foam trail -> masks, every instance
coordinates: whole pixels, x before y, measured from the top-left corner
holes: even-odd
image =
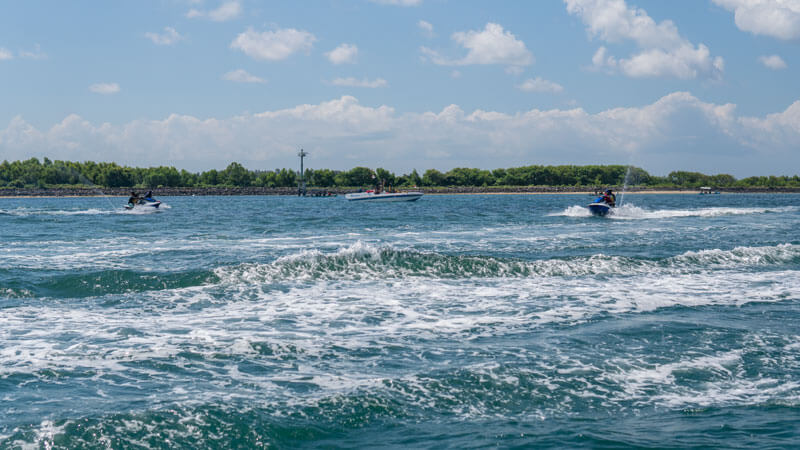
[[[614,219],[632,220],[641,219],[661,219],[691,217],[718,217],[722,216],[779,213],[797,211],[798,207],[753,208],[731,207],[721,207],[690,209],[670,209],[650,210],[628,203],[615,208],[606,217]],[[591,213],[585,206],[573,205],[559,212],[548,214],[553,217],[590,217]]]
[[[80,209],[76,210],[59,210],[37,209],[20,207],[12,210],[0,210],[0,215],[5,215],[22,217],[39,216],[67,216],[90,215],[100,215],[113,214],[115,210],[108,210],[93,208],[85,210]]]

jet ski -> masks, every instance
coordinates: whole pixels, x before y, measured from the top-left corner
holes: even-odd
[[[126,210],[137,209],[157,209],[161,205],[161,201],[156,200],[148,197],[149,198],[142,198],[138,199],[135,203],[129,202],[125,207]]]
[[[605,202],[602,196],[601,197],[597,197],[594,201],[587,206],[589,210],[593,215],[598,216],[604,216],[611,212],[612,208],[609,204]]]

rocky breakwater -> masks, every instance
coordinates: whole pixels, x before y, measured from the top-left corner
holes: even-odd
[[[153,188],[77,188],[0,188],[0,197],[66,197],[97,196],[128,197],[132,191],[142,194],[149,190],[153,191],[154,196],[160,197],[175,196],[209,195],[220,196],[245,195],[297,195],[297,188],[239,187],[185,187],[181,188],[175,187]]]

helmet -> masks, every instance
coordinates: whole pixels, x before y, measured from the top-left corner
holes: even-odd
[[[605,191],[605,193],[610,194],[613,192],[611,191],[613,190],[609,189]]]

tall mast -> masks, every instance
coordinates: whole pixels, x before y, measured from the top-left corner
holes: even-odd
[[[304,157],[308,155],[301,147],[301,149],[298,154],[300,158],[300,180],[298,186],[298,195],[301,196],[305,195],[306,191],[306,184],[304,178],[304,174],[303,161]]]

